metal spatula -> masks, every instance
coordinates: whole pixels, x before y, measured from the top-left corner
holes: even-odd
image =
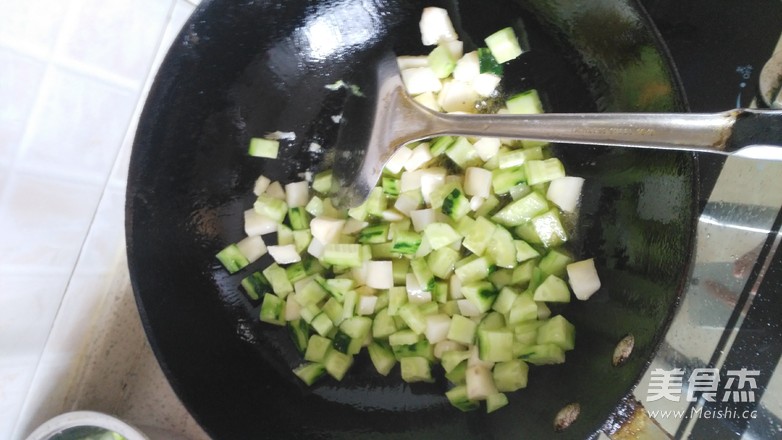
[[[368,75],[360,86],[361,93],[350,96],[346,103],[339,129],[334,166],[334,200],[342,207],[355,206],[363,202],[380,177],[385,163],[399,147],[409,142],[444,135],[477,136],[511,138],[578,144],[601,145],[717,153],[772,160],[782,160],[782,111],[741,109],[709,114],[673,113],[555,113],[528,115],[448,114],[433,111],[415,102],[405,91],[395,56],[390,51],[379,58],[374,75]]]

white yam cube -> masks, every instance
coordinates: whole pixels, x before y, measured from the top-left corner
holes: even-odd
[[[462,82],[469,83],[480,74],[480,65],[478,56],[476,51],[472,51],[462,56],[457,62],[454,70],[452,74],[454,79]]]
[[[391,261],[367,261],[367,271],[366,282],[367,286],[376,289],[389,289],[394,286],[393,277],[393,266]]]
[[[491,73],[482,73],[473,78],[471,82],[471,86],[476,93],[482,97],[489,97],[493,95],[501,81],[500,77]]]
[[[397,174],[403,169],[405,164],[413,153],[411,149],[407,146],[403,146],[398,148],[387,162],[386,161],[385,168],[393,174]]]
[[[260,236],[248,236],[241,240],[236,244],[241,253],[247,258],[249,262],[254,262],[262,256],[267,253],[267,247]]]
[[[547,198],[566,212],[574,212],[578,204],[580,197],[584,181],[582,177],[566,176],[552,180],[547,191]]]
[[[457,35],[449,16],[448,11],[442,8],[434,7],[426,7],[423,10],[419,24],[419,28],[422,39],[422,44],[426,46],[436,45],[443,42],[452,41],[458,39]]]
[[[421,67],[402,70],[401,74],[403,82],[408,93],[412,95],[416,95],[428,92],[439,92],[442,88],[442,84],[436,73],[430,67]]]
[[[492,181],[492,172],[483,168],[473,167],[467,167],[465,174],[465,179],[464,190],[467,195],[481,197],[485,199],[489,197],[491,193]]]
[[[309,185],[307,181],[299,181],[301,182],[296,182],[285,185],[286,202],[287,202],[289,208],[303,207],[306,206],[309,201]]]
[[[594,264],[594,259],[586,259],[567,265],[566,270],[567,270],[569,283],[576,297],[580,300],[587,300],[602,286]]]
[[[301,258],[294,245],[285,245],[281,246],[277,245],[268,246],[267,250],[277,264],[290,264],[295,263],[301,261]]]
[[[405,170],[410,171],[415,171],[428,162],[433,158],[429,148],[429,143],[423,142],[414,148],[411,155],[406,162],[404,166]]]
[[[494,157],[498,152],[502,141],[498,138],[494,138],[484,137],[475,142],[473,146],[479,156],[484,162]]]

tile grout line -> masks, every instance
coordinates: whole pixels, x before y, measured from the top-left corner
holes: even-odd
[[[56,42],[54,46],[44,59],[41,59],[46,65],[43,72],[41,81],[33,101],[33,105],[27,117],[23,133],[16,147],[8,164],[9,179],[14,170],[15,166],[26,149],[32,135],[32,121],[36,119],[43,110],[43,99],[47,94],[49,87],[47,79],[49,78],[53,69],[55,55],[63,50],[63,40],[62,36],[66,31],[70,31],[75,25],[79,10],[84,0],[74,0],[74,2],[66,12],[62,23],[57,33]],[[8,184],[0,189],[0,206],[3,206],[9,196]]]
[[[105,175],[99,199],[88,225],[87,231],[82,239],[80,248],[73,267],[70,272],[52,322],[49,326],[49,331],[46,340],[35,364],[33,376],[28,385],[26,394],[16,418],[12,434],[21,435],[21,418],[30,403],[30,388],[40,374],[41,363],[45,352],[51,338],[51,332],[61,311],[64,300],[84,251],[84,246],[88,239],[101,204],[105,197],[112,173],[120,154],[121,144],[113,158],[112,166]],[[136,105],[133,113],[126,126],[122,144],[130,137],[135,135],[132,130],[144,104],[142,99],[146,94],[151,83],[155,58],[162,47],[162,40],[166,30],[172,19],[174,9],[176,5],[176,0],[169,0],[170,4],[167,13],[166,26],[162,27],[142,86],[136,95]],[[44,77],[49,74],[58,52],[62,50],[61,35],[68,29],[68,25],[72,28],[75,22],[76,12],[79,8],[81,0],[72,5],[58,34],[57,43],[53,52],[54,54],[47,64]],[[35,99],[34,107],[29,117],[24,134],[15,154],[10,163],[9,169],[12,169],[24,149],[23,147],[30,135],[30,121],[33,114],[40,105],[44,95],[40,89],[44,89],[43,82]],[[0,194],[0,205],[7,197],[7,184]]]

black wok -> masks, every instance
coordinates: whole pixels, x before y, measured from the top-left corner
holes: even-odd
[[[548,1],[544,0],[418,1],[407,0],[275,1],[212,1],[203,2],[175,41],[158,74],[140,120],[129,173],[126,228],[131,279],[147,335],[163,369],[179,397],[205,430],[216,439],[283,438],[545,438],[553,436],[552,418],[566,403],[579,402],[582,415],[559,437],[582,438],[593,435],[618,408],[648,364],[674,310],[688,270],[696,208],[694,156],[685,154],[595,147],[557,146],[555,150],[571,174],[587,177],[577,229],[569,246],[575,255],[596,258],[604,287],[589,301],[570,304],[561,312],[578,327],[576,347],[564,365],[531,368],[529,388],[511,394],[509,406],[493,414],[462,413],[446,403],[444,379],[432,384],[405,385],[394,372],[387,379],[377,375],[363,355],[341,384],[329,379],[308,390],[289,371],[301,362],[285,329],[259,323],[257,303],[248,300],[237,286],[243,276],[270,263],[264,258],[239,274],[228,276],[213,256],[219,249],[243,237],[242,212],[253,204],[252,183],[260,173],[285,182],[299,180],[298,173],[323,167],[337,128],[330,117],[339,113],[344,96],[323,87],[361,72],[363,56],[376,49],[389,46],[400,54],[424,53],[416,24],[424,5],[447,7],[469,51],[493,31],[510,24],[527,36],[529,52],[506,69],[504,88],[508,93],[534,87],[541,91],[549,111],[683,111],[685,105],[675,74],[651,25],[635,2],[623,0]],[[249,138],[278,130],[295,132],[296,140],[284,143],[279,160],[266,161],[245,155]],[[627,333],[635,335],[636,348],[624,367],[610,365],[614,345]],[[324,154],[307,151],[311,141],[324,145]]]

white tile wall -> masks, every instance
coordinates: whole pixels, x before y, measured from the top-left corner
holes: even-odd
[[[28,116],[32,108],[42,81],[47,64],[42,61],[15,51],[0,46],[0,102],[14,104],[0,106],[0,166],[9,166],[15,153],[15,148],[21,140],[24,133]],[[4,26],[0,23],[0,29]]]
[[[0,119],[0,439],[22,439],[36,423],[65,410],[64,398],[68,383],[77,372],[93,324],[98,321],[118,277],[127,270],[124,259],[124,191],[133,133],[150,77],[177,32],[194,8],[187,0],[0,0]]]

